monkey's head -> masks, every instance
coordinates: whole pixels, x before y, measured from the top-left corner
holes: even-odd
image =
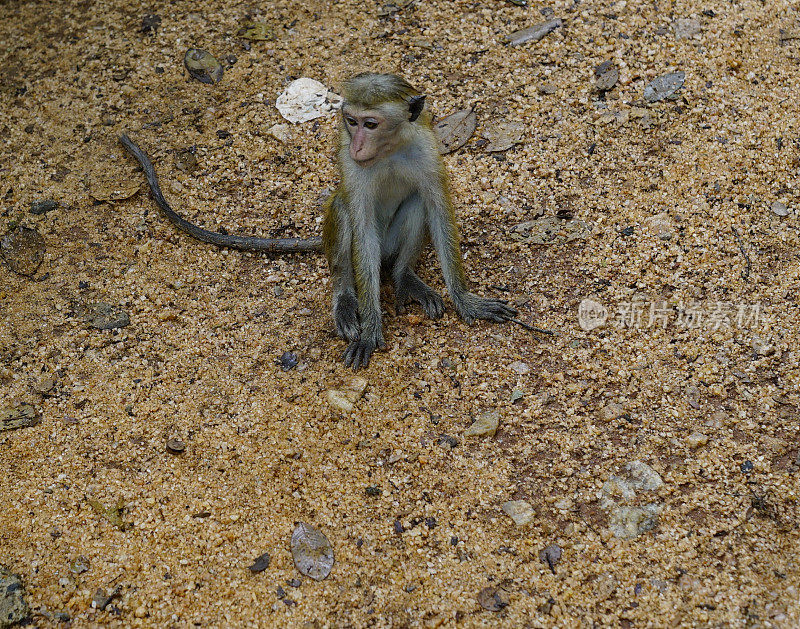
[[[349,156],[360,166],[367,167],[390,155],[401,146],[403,141],[402,126],[417,121],[424,107],[425,96],[421,94],[401,77],[390,74],[362,73],[348,79],[343,86],[344,102],[342,108],[343,125],[349,139]]]

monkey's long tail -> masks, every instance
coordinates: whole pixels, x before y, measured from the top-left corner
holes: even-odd
[[[195,238],[199,240],[220,246],[243,250],[273,253],[292,253],[322,250],[322,239],[317,237],[308,239],[294,238],[266,238],[230,235],[206,230],[187,221],[172,209],[162,194],[154,167],[147,154],[124,133],[119,136],[120,143],[137,159],[145,174],[152,194],[157,204],[168,218],[177,226]]]

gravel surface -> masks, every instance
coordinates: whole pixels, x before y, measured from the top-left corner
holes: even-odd
[[[0,264],[0,424],[0,564],[21,577],[34,622],[40,626],[212,626],[800,627],[798,386],[800,382],[798,224],[800,8],[791,0],[531,2],[527,9],[499,0],[446,0],[390,5],[366,2],[176,2],[158,5],[103,0],[96,2],[14,2],[0,22],[0,238],[9,233]],[[340,364],[344,344],[333,335],[327,265],[315,254],[274,258],[217,249],[180,234],[154,207],[140,171],[115,138],[126,131],[152,156],[167,196],[184,216],[210,229],[266,236],[314,236],[321,231],[321,199],[336,183],[333,115],[285,128],[274,101],[293,78],[312,77],[336,91],[345,77],[362,69],[399,72],[428,94],[428,104],[439,117],[474,106],[478,130],[465,146],[446,156],[462,232],[466,268],[477,293],[512,300],[525,324],[556,333],[537,333],[518,325],[462,324],[451,308],[441,321],[426,320],[418,309],[397,317],[384,290],[386,348],[357,376]],[[335,564],[326,579],[316,582],[296,570],[289,538],[301,521],[327,537]],[[537,245],[511,229],[539,217],[590,226],[589,236]],[[207,49],[225,68],[219,84],[191,80],[182,62],[187,48]],[[554,19],[562,22],[535,41],[507,47],[507,35]],[[519,126],[511,149],[489,153],[486,139]],[[465,429],[484,416],[498,417],[498,429],[465,439]],[[246,21],[266,23],[264,41],[236,36]],[[435,255],[421,262],[422,277],[443,288]]]

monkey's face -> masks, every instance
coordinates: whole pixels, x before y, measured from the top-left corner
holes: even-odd
[[[343,109],[343,123],[349,137],[349,155],[358,166],[367,167],[390,155],[397,149],[399,142],[399,135],[398,130],[399,122],[383,114],[379,109],[371,110],[364,110],[348,107]]]

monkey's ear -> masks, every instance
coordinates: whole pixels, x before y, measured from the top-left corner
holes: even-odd
[[[412,96],[409,100],[409,111],[410,115],[409,120],[411,122],[415,121],[419,116],[423,110],[426,97],[426,95],[420,95],[416,96]]]

